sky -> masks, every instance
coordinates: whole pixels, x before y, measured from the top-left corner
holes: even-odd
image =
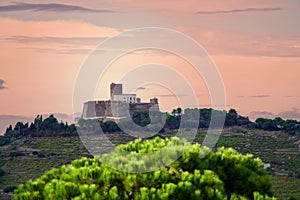
[[[94,49],[99,50],[94,56],[99,58],[112,50],[123,52],[136,41],[141,43],[150,39],[157,44],[163,44],[166,40],[172,45],[186,50],[189,58],[204,55],[196,55],[189,47],[170,37],[158,37],[147,30],[139,39],[130,31],[147,27],[158,27],[174,31],[184,35],[203,47],[220,75],[226,95],[226,109],[234,108],[242,115],[246,115],[253,119],[260,117],[272,118],[276,116],[300,120],[300,20],[300,2],[296,0],[229,0],[225,1],[209,0],[166,1],[120,0],[96,0],[90,1],[76,0],[72,1],[62,0],[58,1],[50,0],[39,1],[35,0],[13,1],[2,0],[0,4],[0,41],[1,45],[0,64],[0,120],[6,117],[7,122],[22,116],[30,117],[45,113],[59,113],[69,115],[80,110],[73,110],[73,92],[79,75]],[[189,81],[202,107],[211,107],[211,92],[206,77],[199,77],[189,62],[174,54],[156,49],[143,49],[121,56],[113,62],[96,86],[95,99],[109,99],[109,82],[118,82],[123,75],[138,66],[154,63],[164,65],[177,72]],[[167,111],[181,105],[178,100],[179,96],[187,96],[183,93],[175,93],[164,86],[148,82],[138,86],[135,91],[126,91],[126,84],[124,88],[125,92],[135,92],[145,101],[154,96],[158,98],[162,108]],[[119,43],[101,49],[101,44],[112,37],[118,37]],[[165,79],[178,84],[173,87],[182,88],[182,84],[172,76],[164,75]],[[144,78],[155,78],[160,72],[143,74]],[[99,65],[102,61],[97,61],[92,64]]]

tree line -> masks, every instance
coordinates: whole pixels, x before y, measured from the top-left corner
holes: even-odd
[[[224,110],[215,110],[211,108],[188,108],[183,111],[180,107],[176,109],[173,109],[171,113],[165,113],[158,111],[154,111],[144,110],[136,111],[131,115],[132,121],[128,119],[124,119],[116,123],[115,121],[94,119],[79,119],[78,123],[69,125],[68,123],[60,122],[52,115],[44,119],[41,114],[37,116],[32,123],[17,122],[14,127],[11,124],[6,130],[4,136],[0,136],[0,146],[10,143],[11,139],[13,138],[17,139],[21,137],[62,137],[77,136],[77,129],[89,132],[90,131],[99,131],[99,126],[104,133],[110,133],[121,132],[123,128],[137,131],[153,131],[164,132],[168,130],[175,130],[181,127],[187,129],[191,127],[202,129],[206,129],[210,126],[212,114],[216,119],[225,117],[224,127],[241,126],[251,129],[258,129],[270,131],[285,131],[292,135],[293,135],[300,131],[300,122],[291,119],[285,120],[279,117],[273,119],[259,118],[253,122],[247,117],[239,115],[235,109],[230,109],[228,112]],[[147,127],[146,130],[142,128]]]
[[[266,130],[271,131],[277,131],[281,130],[286,132],[292,135],[297,134],[295,133],[300,132],[300,122],[293,120],[289,119],[285,120],[281,119],[283,118],[277,117],[273,119],[261,118],[256,119],[255,122],[254,127],[258,129]]]
[[[224,126],[228,127],[233,126],[246,126],[252,123],[249,119],[250,118],[239,115],[234,109],[230,109],[227,113],[226,111],[215,110],[211,108],[205,108],[201,109],[195,108],[186,108],[183,113],[182,108],[178,108],[169,113],[165,113],[158,111],[151,111],[151,113],[147,110],[142,110],[133,112],[131,116],[132,120],[125,119],[121,120],[117,123],[113,121],[109,121],[99,120],[99,123],[94,123],[96,119],[81,119],[78,121],[78,125],[83,131],[87,131],[98,130],[99,124],[103,132],[106,133],[120,132],[121,131],[120,127],[124,128],[124,127],[134,131],[139,131],[146,130],[150,131],[157,130],[160,132],[164,132],[168,129],[169,130],[179,129],[179,127],[186,129],[193,128],[204,129],[210,126],[212,114],[217,120],[225,117]],[[131,123],[132,121],[139,126],[135,126]],[[147,129],[141,129],[146,127],[147,125]]]
[[[77,135],[76,128],[74,124],[69,125],[68,123],[60,122],[51,114],[50,116],[44,119],[43,119],[42,115],[38,115],[34,120],[33,122],[29,124],[30,123],[17,122],[15,126],[10,125],[6,130],[6,131],[4,135],[6,138],[18,138],[26,136],[37,137],[53,137],[60,136],[62,137],[75,136]]]

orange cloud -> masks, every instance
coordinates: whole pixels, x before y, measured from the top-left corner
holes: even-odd
[[[207,11],[218,10],[228,10],[245,8],[268,7],[272,6],[273,7],[279,7],[283,4],[277,0],[264,0],[266,1],[254,0],[251,1],[247,0],[242,0],[238,1],[234,0],[227,0],[226,3],[223,3],[218,0],[201,0],[203,1],[196,0],[190,0],[186,1],[178,0],[168,1],[154,0],[150,1],[130,0],[118,0],[114,3],[120,3],[133,6],[144,8],[154,9],[161,10],[162,12],[166,11],[189,12],[193,13],[199,10]]]
[[[24,35],[34,37],[46,36],[53,37],[108,37],[119,33],[119,31],[113,28],[107,27],[102,27],[96,26],[92,24],[84,22],[72,21],[24,21],[7,18],[0,18],[0,23],[2,28],[0,30],[0,38],[16,35]]]
[[[176,29],[188,35],[197,40],[203,47],[207,49],[210,54],[236,55],[253,56],[285,57],[300,57],[300,37],[285,37],[273,36],[255,35],[239,31],[212,30],[197,28],[199,27],[185,26],[176,27]]]
[[[4,28],[0,30],[0,35],[2,48],[10,48],[28,50],[34,50],[34,52],[65,53],[69,54],[70,53],[78,54],[79,53],[86,54],[94,47],[100,43],[103,39],[119,33],[119,31],[113,28],[107,27],[100,27],[86,22],[66,21],[24,21],[6,18],[0,18],[0,25]]]

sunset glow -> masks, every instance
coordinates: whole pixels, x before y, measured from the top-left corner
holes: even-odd
[[[222,2],[215,0],[198,1],[194,0],[186,1],[138,1],[132,0],[98,1],[59,1],[53,0],[37,1],[33,0],[20,3],[15,3],[5,0],[0,2],[0,38],[1,44],[0,67],[0,117],[9,115],[33,117],[38,114],[53,113],[73,114],[72,103],[74,84],[81,66],[85,61],[91,51],[107,38],[135,28],[146,27],[161,27],[178,31],[193,39],[205,48],[217,67],[222,78],[226,92],[227,109],[234,108],[242,115],[246,115],[253,119],[263,116],[272,117],[278,116],[300,120],[300,86],[299,82],[300,68],[300,2],[296,0],[267,0],[263,1],[233,0]],[[210,96],[205,85],[185,61],[173,55],[156,52],[140,52],[130,54],[121,58],[113,64],[110,73],[114,75],[105,78],[104,83],[96,93],[97,98],[108,99],[108,86],[121,71],[128,70],[133,66],[154,62],[171,66],[197,85],[196,90],[203,107],[210,104]],[[148,86],[148,90],[135,91],[146,101],[149,97],[157,96],[163,107],[168,111],[173,107],[178,106],[177,99],[163,94],[168,90]],[[6,124],[2,122],[0,131],[1,135]]]

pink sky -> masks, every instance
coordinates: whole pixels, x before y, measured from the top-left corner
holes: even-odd
[[[0,65],[0,115],[13,115],[34,116],[40,113],[61,113],[72,114],[72,97],[74,84],[81,66],[89,54],[99,43],[109,37],[134,28],[154,26],[177,30],[194,39],[206,49],[218,68],[222,77],[226,91],[227,103],[227,108],[233,107],[238,110],[240,114],[249,116],[253,119],[262,116],[292,118],[300,120],[300,86],[299,81],[300,67],[300,3],[296,0],[268,0],[264,1],[256,0],[231,0],[224,2],[214,0],[200,1],[193,0],[187,1],[139,1],[127,0],[105,1],[42,1],[23,1],[23,3],[12,3],[6,0],[0,2],[0,40],[1,44]],[[167,58],[163,55],[157,54],[151,57],[152,61],[164,63],[184,72],[189,79],[193,79],[194,72],[187,70],[182,62],[171,56]],[[118,61],[113,69],[112,74],[120,72],[122,65],[129,66],[139,60],[140,64],[148,59],[145,55],[134,54]],[[159,99],[165,107],[177,106],[174,99],[162,95]],[[199,83],[199,93],[203,94],[201,98],[203,104],[209,103],[209,95],[202,83]],[[159,91],[153,88],[145,93],[138,92],[145,100],[152,95],[158,95]],[[108,87],[106,91],[100,92],[99,98],[108,98]],[[107,85],[111,81],[118,81],[107,78]]]

